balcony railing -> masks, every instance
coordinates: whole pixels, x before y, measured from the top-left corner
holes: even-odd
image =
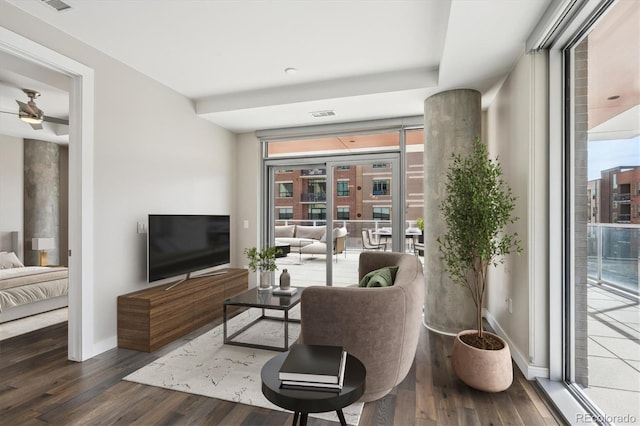
[[[631,215],[629,214],[619,214],[618,217],[617,222],[630,222],[631,218]]]
[[[302,169],[300,173],[302,177],[303,176],[326,176],[326,169]]]
[[[335,227],[344,227],[347,229],[346,248],[349,251],[359,251],[363,250],[362,234],[361,231],[368,229],[378,230],[382,228],[390,229],[392,225],[391,221],[381,220],[346,220],[336,219],[333,223]],[[277,226],[286,225],[321,226],[326,226],[326,220],[310,219],[306,220],[294,219],[276,219],[273,224]],[[405,249],[411,253],[414,253],[413,248],[413,236],[405,238]],[[415,220],[406,220],[405,228],[414,228],[417,226]],[[388,246],[390,251],[390,239]]]
[[[614,193],[613,196],[613,200],[618,202],[621,203],[629,203],[631,200],[631,194],[629,193],[623,193],[617,194],[619,193]]]
[[[613,285],[636,294],[640,294],[639,287],[640,263],[640,225],[598,224],[588,224],[587,246],[588,254],[588,277],[597,281]]]
[[[326,202],[326,193],[302,193],[301,196],[301,202]]]

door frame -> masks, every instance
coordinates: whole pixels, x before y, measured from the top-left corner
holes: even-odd
[[[55,71],[67,76],[71,79],[71,88],[69,96],[69,274],[68,360],[83,361],[95,355],[93,326],[94,254],[93,190],[94,174],[93,158],[94,140],[94,70],[74,60],[0,26],[0,51]]]
[[[270,245],[274,244],[275,238],[272,225],[275,221],[275,169],[298,168],[326,168],[326,225],[328,229],[334,229],[333,213],[334,209],[334,167],[341,166],[349,166],[384,162],[392,164],[391,192],[392,196],[392,251],[400,251],[404,243],[404,231],[405,211],[401,208],[405,198],[403,187],[400,183],[400,177],[405,174],[400,171],[404,164],[402,151],[398,149],[376,153],[351,154],[308,157],[290,157],[282,159],[264,159],[263,166],[264,186],[262,192],[267,198],[261,214],[263,222],[261,239]],[[331,287],[333,279],[333,239],[328,237],[327,242],[326,267],[326,285]]]

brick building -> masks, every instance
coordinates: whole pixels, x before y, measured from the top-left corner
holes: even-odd
[[[341,166],[335,171],[334,208],[333,217],[337,220],[364,221],[389,221],[392,216],[392,171],[389,163],[375,163],[370,165]],[[293,169],[277,171],[275,177],[275,219],[277,223],[287,220],[302,224],[326,220],[326,169]],[[424,173],[422,152],[408,152],[406,157],[407,161],[407,171],[402,184],[407,194],[406,219],[412,221],[423,215],[423,181]]]
[[[623,223],[640,224],[640,166],[619,166],[601,172],[601,179],[589,182],[589,189],[594,188],[593,192],[599,201],[592,200],[594,195],[592,195],[588,201],[594,205],[590,206],[598,209],[599,223]],[[599,185],[599,192],[596,189]],[[598,186],[596,182],[601,182]]]

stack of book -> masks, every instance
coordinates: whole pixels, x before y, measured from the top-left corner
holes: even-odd
[[[297,292],[297,288],[293,287],[289,287],[288,289],[274,288],[272,292],[272,294],[276,295],[291,296],[295,295]]]
[[[282,383],[282,387],[307,390],[340,391],[343,386],[347,352],[342,347],[334,346],[325,346],[294,344],[291,348],[279,372],[279,378]]]

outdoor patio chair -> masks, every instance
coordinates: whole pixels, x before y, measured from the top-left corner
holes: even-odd
[[[382,250],[382,251],[386,250],[386,243],[387,242],[383,243],[379,241],[375,243],[371,241],[370,236],[367,230],[362,230],[362,236],[363,248],[366,250]]]

